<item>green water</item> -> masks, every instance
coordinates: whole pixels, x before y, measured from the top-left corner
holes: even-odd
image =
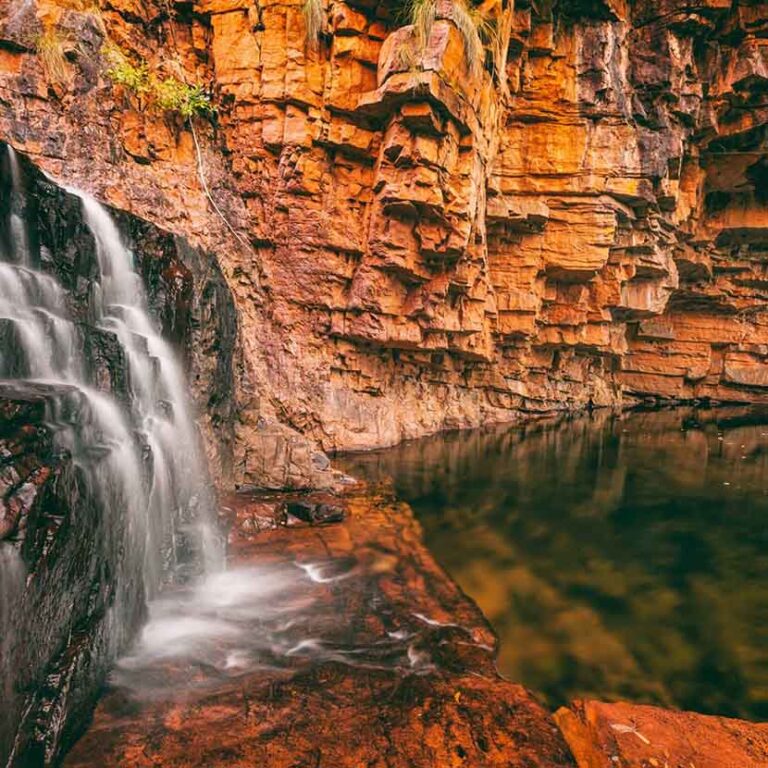
[[[752,719],[768,719],[768,413],[745,409],[682,410],[593,415],[563,421],[449,434],[408,443],[393,449],[345,458],[346,471],[375,481],[392,479],[398,496],[411,504],[424,527],[426,542],[438,561],[479,605],[500,637],[499,668],[505,675],[538,691],[552,707],[578,697],[635,700]]]

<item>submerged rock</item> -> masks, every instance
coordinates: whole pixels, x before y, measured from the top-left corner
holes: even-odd
[[[315,501],[301,500],[303,501],[292,501],[286,502],[286,510],[288,514],[305,522],[312,524],[324,524],[341,522],[345,516],[345,511],[343,507],[337,504]]]

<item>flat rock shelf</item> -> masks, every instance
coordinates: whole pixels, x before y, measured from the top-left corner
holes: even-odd
[[[225,499],[222,516],[230,531],[230,568],[189,591],[167,596],[167,604],[151,618],[136,646],[120,661],[90,727],[65,760],[65,768],[170,768],[232,767],[307,768],[493,767],[530,768],[762,768],[768,764],[768,725],[635,704],[578,701],[551,714],[532,691],[501,676],[496,669],[497,640],[482,614],[437,564],[423,543],[421,528],[410,508],[381,487],[356,485],[340,496],[237,495]],[[333,523],[315,524],[292,515],[288,510],[331,506],[336,512]]]
[[[231,569],[217,578],[230,579],[226,594],[210,582],[209,611],[194,607],[195,622],[183,637],[166,638],[165,649],[173,648],[173,656],[152,653],[153,620],[145,630],[134,656],[118,665],[113,687],[101,701],[91,727],[65,761],[67,768],[94,766],[306,766],[441,766],[468,765],[549,767],[574,765],[570,753],[551,716],[524,687],[502,679],[494,668],[495,636],[478,610],[445,575],[422,544],[420,528],[408,507],[389,496],[355,489],[343,497],[346,521],[326,526],[282,525],[281,499],[241,496],[229,499]],[[204,615],[213,623],[207,628],[200,624]]]

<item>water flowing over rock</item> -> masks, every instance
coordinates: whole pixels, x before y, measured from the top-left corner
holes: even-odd
[[[64,760],[66,768],[127,768],[139,765],[219,766],[280,768],[325,765],[335,768],[465,766],[517,768],[576,768],[552,718],[527,689],[499,677],[493,664],[495,637],[479,612],[444,574],[422,544],[419,527],[409,508],[389,496],[360,489],[335,499],[348,513],[343,523],[329,526],[266,524],[281,505],[279,499],[228,496],[232,569],[209,581],[196,593],[169,595],[175,603],[171,613],[150,619],[135,653],[121,661],[110,690],[97,708],[92,726]]]
[[[9,766],[47,764],[56,758],[83,720],[112,659],[126,645],[144,614],[146,604],[166,580],[188,578],[200,566],[219,568],[222,548],[212,529],[215,500],[188,400],[183,372],[169,344],[163,340],[148,312],[142,279],[134,270],[133,258],[108,212],[88,195],[58,190],[59,202],[82,216],[78,238],[68,239],[66,231],[54,228],[58,242],[49,241],[40,226],[39,180],[30,175],[31,195],[17,155],[8,146],[6,160],[10,178],[0,265],[0,326],[4,343],[0,357],[0,409],[2,413],[0,477],[0,619],[2,688],[5,694],[0,732],[0,760]],[[65,263],[57,247],[73,256],[77,271],[65,284],[59,273]],[[84,354],[99,343],[110,348],[104,359]],[[97,369],[101,363],[112,367],[107,374]]]
[[[205,546],[194,516],[209,505],[193,428],[180,414],[195,406],[210,471],[222,488],[329,488],[341,479],[327,455],[339,450],[376,448],[444,429],[515,420],[535,414],[654,401],[768,402],[767,2],[759,0],[487,0],[481,6],[495,22],[499,50],[471,62],[453,0],[434,0],[434,23],[419,31],[387,0],[312,0],[320,15],[318,38],[310,40],[301,0],[0,0],[0,140],[20,151],[1,154],[0,206],[0,360],[2,424],[0,547],[0,618],[15,628],[0,639],[5,674],[20,676],[10,689],[36,693],[11,704],[25,723],[9,749],[39,761],[54,759],[77,729],[109,660],[143,615],[145,600],[172,571],[187,575],[190,551]],[[110,68],[116,49],[138,70],[200,86],[216,110],[199,116],[163,107]],[[20,643],[27,621],[47,627],[34,646]],[[88,189],[106,208],[52,184],[52,177],[68,188]],[[228,717],[240,718],[240,698],[233,694]],[[118,526],[103,510],[123,509]]]
[[[177,570],[179,563],[177,525],[183,523],[189,531],[196,526],[197,546],[212,569],[218,567],[221,559],[210,524],[213,519],[214,503],[211,484],[200,449],[197,431],[191,415],[183,373],[170,344],[162,338],[148,314],[142,279],[133,269],[132,258],[108,212],[91,197],[81,194],[85,221],[95,238],[100,280],[93,285],[96,321],[102,329],[113,332],[127,361],[130,384],[130,401],[133,417],[150,452],[152,462],[151,485],[146,510],[145,538],[147,543],[144,569],[149,588],[154,592],[161,579],[162,573]],[[171,546],[164,556],[151,550],[165,540]]]

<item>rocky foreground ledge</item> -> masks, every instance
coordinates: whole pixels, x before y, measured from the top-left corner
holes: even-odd
[[[89,729],[64,761],[67,768],[99,766],[213,766],[291,768],[502,766],[521,768],[750,768],[768,765],[768,726],[624,703],[578,702],[551,715],[525,687],[501,678],[495,668],[496,639],[481,613],[438,566],[422,543],[421,531],[410,509],[384,492],[356,487],[340,497],[269,498],[240,495],[227,500],[232,567],[292,567],[313,573],[313,604],[305,609],[306,628],[333,654],[289,653],[267,666],[231,674],[186,661],[165,661],[152,670],[152,696],[118,683],[103,697]],[[258,619],[253,619],[252,633],[264,631]]]
[[[768,765],[768,724],[756,724],[733,719],[667,710],[656,707],[626,703],[575,702],[570,708],[562,708],[554,716],[571,749],[579,768],[761,768]]]

